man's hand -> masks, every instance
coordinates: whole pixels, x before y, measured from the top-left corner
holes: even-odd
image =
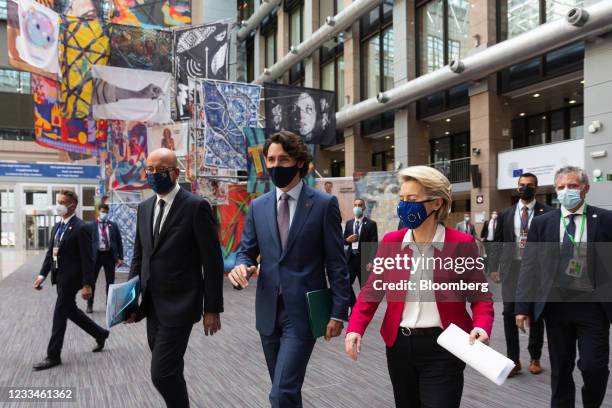
[[[215,313],[205,312],[203,316],[203,322],[204,332],[206,336],[211,335],[211,337],[215,333],[221,329],[221,322],[219,313]]]
[[[43,287],[42,284],[44,282],[45,278],[39,275],[35,281],[33,286],[35,290],[42,290]]]
[[[248,286],[248,280],[257,270],[257,266],[252,266],[248,267],[242,264],[233,268],[229,274],[228,273],[228,278],[234,287],[240,289],[244,288]]]
[[[476,328],[474,328],[470,333],[469,340],[469,344],[472,345],[474,344],[476,340],[477,340],[485,344],[489,344],[489,337],[486,332],[480,329]]]
[[[326,341],[332,340],[331,339],[331,338],[339,336],[341,334],[343,327],[343,322],[337,320],[331,319],[330,319],[327,325],[326,329],[326,333],[324,337]]]
[[[348,242],[351,243],[356,242],[359,238],[360,237],[356,234],[353,234],[346,238],[347,243]]]
[[[123,265],[124,264],[124,260],[120,259],[118,259],[116,263],[117,268],[118,267]]]
[[[490,276],[492,281],[495,283],[500,283],[501,281],[501,277],[499,272],[497,271],[493,272],[490,272]]]
[[[136,323],[137,321],[137,314],[138,313],[134,312],[130,314],[130,316],[122,323],[127,324]]]
[[[351,332],[346,335],[345,342],[345,350],[349,357],[355,361],[357,361],[358,356],[361,350],[362,338],[360,334],[353,332]]]
[[[81,291],[82,298],[85,300],[87,300],[91,298],[92,294],[92,290],[91,286],[87,285],[84,285]]]
[[[515,320],[517,327],[524,333],[526,333],[526,329],[529,325],[530,324],[530,320],[528,315],[527,315],[520,314],[516,315]]]

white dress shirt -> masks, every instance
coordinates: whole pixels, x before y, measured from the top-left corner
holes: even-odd
[[[294,217],[296,211],[297,205],[303,186],[303,182],[301,180],[299,183],[286,193],[289,195],[288,203],[289,209],[289,226],[291,226],[292,221]],[[277,215],[280,208],[281,199],[280,201],[281,196],[284,192],[280,188],[276,187],[276,188]]]
[[[428,280],[433,281],[433,270],[420,262],[418,266],[415,270],[411,270],[410,279],[416,286],[416,290],[408,290],[406,294],[406,299],[400,324],[401,327],[410,328],[419,328],[442,327],[442,324],[435,299],[435,295],[433,291],[423,291],[419,290],[419,281],[424,280]],[[423,253],[425,259],[430,258],[434,256],[434,247],[439,250],[443,248],[445,236],[445,227],[440,224],[438,224],[431,244],[426,247]],[[412,250],[415,258],[420,252],[412,236],[412,230],[408,229],[402,242],[401,248],[403,249],[408,245]]]
[[[486,236],[487,241],[492,241],[494,240],[495,230],[497,225],[498,219],[499,218],[494,219],[492,217],[489,221],[488,225],[487,238]]]
[[[159,200],[163,199],[165,201],[164,210],[161,221],[160,226],[160,232],[162,231],[163,225],[166,219],[171,207],[175,197],[180,189],[179,183],[176,183],[173,189],[164,195],[157,194],[157,197],[154,210],[152,229],[154,232],[155,226],[155,222],[156,222],[160,207],[159,206]]]
[[[578,242],[587,242],[587,228],[588,220],[585,221],[584,229],[580,237],[580,229],[582,221],[582,216],[587,217],[586,213],[583,215],[585,205],[583,201],[583,204],[573,213],[561,206],[561,213],[564,219],[565,217],[567,225],[569,220],[567,217],[572,214],[577,215],[574,217],[575,231],[575,235],[573,238]],[[565,227],[563,222],[560,222],[560,241],[562,244],[565,232]]]

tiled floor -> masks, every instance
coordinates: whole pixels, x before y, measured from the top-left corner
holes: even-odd
[[[9,248],[2,248],[0,251],[0,280],[1,280],[9,275],[26,262],[28,258],[39,255],[43,251],[28,251]]]

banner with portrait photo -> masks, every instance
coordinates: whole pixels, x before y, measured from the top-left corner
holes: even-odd
[[[111,0],[110,9],[111,23],[140,27],[148,29],[157,29],[167,27],[174,27],[187,25],[191,24],[191,5],[190,0]]]
[[[172,32],[160,30],[146,29],[116,24],[111,24],[110,51],[110,66],[172,73],[173,36]]]
[[[110,146],[109,151],[112,170],[109,181],[110,188],[114,190],[136,190],[149,188],[145,171],[147,151],[147,128],[145,124],[140,122],[131,122],[114,120],[110,122],[109,138]]]
[[[84,18],[87,19],[103,19],[108,18],[109,0],[50,0],[53,4],[53,9],[61,15]]]
[[[335,115],[336,111],[335,92],[315,89],[267,83],[264,84],[266,129],[269,135],[282,130],[290,131],[300,136],[308,144],[314,144],[327,146],[336,144],[336,126]]]
[[[59,59],[60,16],[54,11],[33,0],[22,0],[18,1],[6,0],[7,12],[7,39],[9,64],[17,69],[34,73],[53,79],[57,79],[60,70],[59,65]]]
[[[189,78],[204,79],[227,80],[229,73],[228,65],[229,61],[229,46],[230,38],[229,25],[225,23],[213,23],[174,31],[175,60],[175,70],[177,86],[176,96],[177,100],[178,118],[185,119],[189,117],[190,113],[187,107],[189,99],[187,94],[190,90]]]
[[[150,152],[159,148],[167,148],[174,151],[177,156],[181,157],[186,156],[189,132],[189,122],[178,122],[174,124],[149,127],[147,136],[148,138],[148,151]]]
[[[106,66],[92,66],[92,76],[94,81],[93,98],[93,117],[101,119],[107,119],[137,121],[152,123],[169,123],[171,119],[171,74],[162,72],[138,70]]]

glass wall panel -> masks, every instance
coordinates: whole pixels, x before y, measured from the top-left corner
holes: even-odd
[[[425,74],[436,70],[440,68],[444,65],[444,4],[442,0],[433,0],[418,9],[419,17],[419,39],[420,75]]]

